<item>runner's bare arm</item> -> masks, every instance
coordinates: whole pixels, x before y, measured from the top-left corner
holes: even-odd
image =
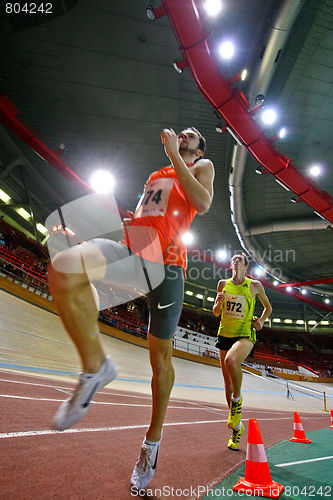
[[[260,318],[256,318],[254,322],[252,323],[253,327],[257,330],[261,330],[266,319],[267,318],[269,317],[272,312],[272,307],[268,298],[266,294],[263,286],[261,282],[256,280],[256,281],[251,282],[254,284],[255,288],[255,293],[258,297],[264,308],[264,309]]]
[[[190,171],[179,153],[179,148],[178,137],[172,129],[164,129],[162,133],[163,135],[165,151],[171,162],[176,172],[178,178],[186,196],[191,204],[199,214],[203,214],[208,211],[212,202],[213,194],[214,166],[211,161],[207,159],[201,159],[196,162],[196,175],[194,176]]]
[[[215,302],[213,308],[213,313],[215,316],[219,316],[221,312],[223,300],[225,295],[223,291],[223,290],[225,286],[226,280],[220,280],[218,283],[217,290],[217,294],[215,300]]]

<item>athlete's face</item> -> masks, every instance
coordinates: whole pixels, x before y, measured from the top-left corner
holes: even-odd
[[[185,130],[181,132],[178,136],[180,140],[180,144],[179,148],[179,152],[186,151],[192,154],[196,154],[199,149],[199,138],[197,134],[193,131],[190,129],[185,129]]]
[[[243,270],[247,268],[245,261],[245,257],[243,255],[237,254],[238,255],[234,255],[231,260],[231,269],[235,271],[238,271]]]

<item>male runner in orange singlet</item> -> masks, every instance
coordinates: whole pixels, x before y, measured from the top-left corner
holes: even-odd
[[[150,359],[153,374],[152,381],[152,411],[151,422],[142,445],[139,457],[131,477],[132,487],[139,489],[145,488],[154,476],[165,414],[174,381],[174,371],[172,363],[172,340],[182,309],[184,286],[184,275],[187,263],[186,248],[181,239],[182,235],[187,232],[196,213],[203,214],[210,208],[213,196],[214,167],[210,160],[202,158],[205,150],[205,140],[197,129],[191,127],[184,130],[178,135],[171,129],[164,129],[161,134],[165,152],[171,164],[152,174],[146,183],[143,195],[134,213],[124,224],[126,231],[133,231],[139,226],[157,231],[163,255],[165,277],[161,284],[147,294],[150,313],[148,340]],[[96,392],[115,378],[118,371],[113,362],[103,349],[98,331],[98,314],[91,281],[113,282],[130,288],[135,280],[136,268],[125,263],[119,276],[110,276],[112,267],[107,265],[117,261],[117,269],[121,269],[122,261],[128,262],[127,256],[136,250],[134,241],[126,238],[122,243],[98,238],[64,251],[57,256],[49,268],[50,288],[62,320],[81,357],[84,372],[72,397],[61,405],[54,419],[54,427],[62,431],[78,422],[86,414],[90,402]],[[74,272],[60,272],[59,269],[70,269]],[[74,271],[81,268],[85,271]]]

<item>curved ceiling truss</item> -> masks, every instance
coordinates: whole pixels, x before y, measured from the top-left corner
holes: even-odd
[[[245,146],[254,158],[283,185],[292,191],[319,215],[333,223],[333,197],[327,192],[322,190],[300,172],[288,157],[277,151],[271,141],[264,136],[264,131],[254,119],[257,109],[251,110],[250,104],[243,93],[232,85],[236,78],[227,80],[220,71],[216,60],[210,45],[209,34],[203,22],[202,3],[197,0],[163,0],[162,4],[174,31],[184,58],[177,66],[188,67],[201,93],[226,123],[228,129],[241,145]]]
[[[167,14],[185,59],[176,63],[178,69],[188,67],[201,93],[225,121],[229,132],[234,136],[238,143],[246,148],[259,163],[286,187],[292,191],[301,199],[314,209],[317,214],[333,224],[333,197],[325,191],[321,190],[311,181],[302,175],[288,157],[275,150],[273,143],[265,137],[264,131],[254,120],[255,110],[251,110],[250,104],[242,92],[233,86],[238,81],[237,74],[229,82],[220,71],[217,62],[210,46],[209,35],[204,24],[201,11],[202,5],[198,0],[162,0],[162,5],[153,11],[157,18]],[[67,165],[37,137],[17,118],[18,110],[5,95],[0,95],[0,121],[25,142],[42,158],[82,189],[91,191],[91,187]],[[312,304],[330,311],[330,307],[311,300]],[[309,302],[305,297],[299,296],[294,292],[299,299]],[[266,286],[272,286],[268,281]]]

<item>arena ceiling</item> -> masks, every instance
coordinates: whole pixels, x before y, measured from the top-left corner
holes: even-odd
[[[115,195],[121,208],[133,210],[149,173],[165,165],[167,161],[160,140],[161,128],[171,127],[178,131],[189,125],[195,125],[207,139],[207,155],[214,163],[216,170],[214,201],[209,213],[195,219],[192,229],[195,236],[195,247],[207,253],[225,248],[229,254],[241,248],[230,214],[229,176],[235,142],[232,135],[216,133],[218,120],[212,108],[203,98],[189,72],[177,73],[171,63],[182,56],[168,19],[164,17],[152,23],[146,17],[147,0],[55,1],[53,5],[53,15],[8,13],[0,20],[0,88],[18,109],[20,120],[87,182],[93,170],[102,166],[110,170],[116,179]],[[290,157],[306,176],[313,161],[322,164],[322,175],[314,180],[320,188],[333,194],[333,178],[331,167],[333,152],[333,0],[288,1],[291,7],[298,2],[298,9],[285,44],[275,64],[265,98],[265,105],[272,104],[278,109],[279,123],[266,132],[272,136],[284,125],[289,133],[276,147]],[[322,221],[306,203],[291,203],[292,193],[282,188],[271,174],[256,175],[258,163],[248,154],[241,186],[242,200],[239,208],[245,227],[245,235],[254,250],[257,261],[292,282],[333,277],[333,235],[328,221]],[[43,223],[50,212],[86,193],[55,170],[5,127],[0,126],[0,188],[12,197],[12,207],[2,203],[0,211],[34,234],[32,227],[13,211],[13,206],[30,207],[37,222]],[[246,66],[250,77],[240,86],[246,96],[262,58],[269,28],[281,5],[273,0],[224,0],[222,14],[208,21],[213,46],[230,35],[236,46],[235,58],[220,63],[221,72],[230,77]],[[299,301],[269,292],[278,310],[299,311],[304,307]],[[215,288],[218,275],[200,272],[189,277],[199,285]],[[332,284],[319,284],[315,301],[333,295]],[[199,265],[192,262],[189,269]]]

